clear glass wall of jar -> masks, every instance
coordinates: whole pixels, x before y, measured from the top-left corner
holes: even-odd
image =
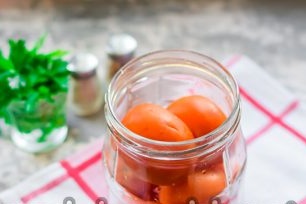
[[[110,84],[106,99],[105,113],[108,126],[108,130],[103,147],[104,163],[107,169],[106,176],[110,189],[109,203],[120,204],[124,203],[131,204],[181,204],[192,203],[207,204],[211,203],[224,204],[232,204],[241,203],[241,182],[244,173],[246,161],[246,146],[240,126],[240,99],[237,85],[231,74],[219,63],[209,57],[190,51],[171,50],[155,52],[145,55],[130,62],[117,73]],[[202,95],[209,98],[217,104],[227,116],[227,120],[214,131],[195,139],[181,142],[166,142],[151,140],[135,134],[124,127],[120,121],[131,107],[141,103],[148,102],[165,106],[177,99],[189,95]],[[221,184],[219,178],[223,178]]]

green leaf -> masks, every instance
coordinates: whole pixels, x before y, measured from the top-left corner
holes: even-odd
[[[10,70],[14,69],[14,66],[10,60],[6,59],[3,55],[1,51],[0,52],[0,70]]]
[[[47,57],[55,59],[64,57],[65,56],[70,52],[63,50],[56,50],[52,52],[51,51],[48,55],[47,53]]]
[[[37,53],[37,51],[39,51],[43,45],[47,36],[47,34],[42,35],[35,43],[34,46],[31,51],[33,53]]]
[[[58,77],[54,79],[54,80],[57,84],[59,88],[59,89],[64,91],[68,89],[68,85],[67,80],[65,77]]]
[[[0,73],[0,81],[6,80],[7,78],[11,77],[14,73],[14,71],[10,70],[8,70],[2,73]]]
[[[26,112],[32,112],[34,111],[36,106],[36,102],[38,101],[39,97],[39,93],[37,92],[32,92],[32,94],[31,94],[26,102],[25,107]]]
[[[46,96],[50,95],[50,91],[48,87],[44,86],[40,86],[38,90],[40,94],[40,95],[45,96]]]
[[[11,118],[9,113],[7,109],[2,108],[2,110],[0,107],[0,118],[3,118],[5,122],[5,123],[10,124],[11,122]]]
[[[9,44],[10,48],[9,58],[14,66],[15,70],[22,70],[22,69],[24,66],[26,59],[27,59],[28,51],[25,46],[25,41],[23,40],[13,41],[15,40],[9,40]]]

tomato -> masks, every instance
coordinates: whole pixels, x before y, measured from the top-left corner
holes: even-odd
[[[134,195],[143,200],[151,200],[153,196],[153,193],[155,186],[149,183],[139,179],[133,170],[128,167],[122,158],[118,157],[115,173],[114,177],[117,182],[129,192]]]
[[[192,161],[187,162],[183,162],[164,160],[160,160],[153,158],[143,157],[139,155],[133,155],[127,152],[119,150],[119,154],[129,168],[132,169],[134,175],[141,180],[156,185],[170,185],[181,181],[187,178],[188,172],[190,170]]]
[[[171,186],[161,186],[160,188],[159,199],[160,203],[165,204],[182,204],[189,203],[186,201],[193,199],[199,203],[204,204],[209,203],[210,199],[216,196],[223,191],[226,186],[226,179],[223,167],[217,166],[217,167],[209,169],[205,171],[200,172],[196,172],[188,176],[187,182],[183,183],[179,185]]]
[[[182,183],[177,185],[171,186],[162,186],[160,187],[159,198],[160,203],[165,204],[186,204],[188,199],[191,198],[191,192],[189,191],[187,183]]]
[[[169,111],[158,105],[147,103],[136,106],[130,109],[124,117],[121,123],[128,129],[137,134],[150,139],[162,141],[171,141],[171,142],[188,140],[193,139],[193,135],[187,126],[177,117]],[[187,176],[187,172],[190,167],[190,164],[179,164],[174,161],[167,161],[135,155],[128,152],[121,151],[121,156],[139,178],[147,182],[158,185],[167,185],[178,181]]]
[[[207,98],[203,96],[197,95],[191,95],[193,96],[188,96],[180,98],[181,99],[176,100],[169,105],[167,109],[174,114],[184,122],[190,129],[195,137],[199,137],[204,135],[212,131],[218,127],[226,120],[226,116],[218,106],[214,102]]]
[[[167,110],[162,107],[158,105],[148,103],[144,103],[136,106],[130,109],[122,120],[122,124],[127,128],[133,132],[144,137],[155,140],[164,141],[173,141],[171,142],[193,139],[193,135],[187,126],[177,117]]]
[[[201,156],[198,157],[196,162],[195,163],[195,170],[198,171],[202,171],[204,169],[209,169],[217,165],[222,164],[223,164],[223,148],[220,150],[218,150],[210,154]]]
[[[223,191],[226,186],[226,177],[223,168],[218,167],[207,170],[208,171],[197,172],[188,176],[188,184],[189,188],[193,195],[197,198],[200,203],[209,201],[212,198],[216,196]]]

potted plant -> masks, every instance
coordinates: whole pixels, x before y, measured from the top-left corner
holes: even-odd
[[[11,136],[12,140],[16,145],[24,150],[31,152],[43,152],[52,149],[62,143],[67,138],[67,130],[65,108],[68,85],[69,73],[67,69],[68,63],[63,58],[67,53],[66,51],[58,50],[47,53],[39,52],[44,42],[45,37],[41,37],[35,44],[33,48],[29,49],[27,48],[25,40],[8,40],[9,52],[6,58],[0,49],[0,116],[11,128]]]

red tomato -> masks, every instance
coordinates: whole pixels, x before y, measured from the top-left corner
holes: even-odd
[[[152,193],[154,189],[157,187],[147,182],[140,180],[132,169],[129,168],[126,164],[122,158],[118,157],[118,159],[115,172],[115,180],[129,192],[139,198],[146,201],[151,200],[153,196]]]
[[[199,137],[204,135],[212,131],[222,124],[226,120],[226,116],[218,106],[214,102],[207,98],[203,96],[197,95],[191,95],[193,96],[188,96],[180,98],[169,105],[167,109],[174,114],[184,122],[190,129],[195,137]]]
[[[146,103],[142,104],[136,106],[129,110],[123,119],[122,122],[124,126],[133,132],[144,137],[155,140],[164,141],[182,141],[186,140],[193,139],[193,135],[187,126],[177,117],[162,107],[158,105]]]

